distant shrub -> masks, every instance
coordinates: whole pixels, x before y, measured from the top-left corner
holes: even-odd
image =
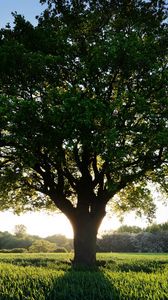
[[[41,240],[35,240],[29,248],[29,252],[32,253],[38,253],[42,252],[40,253],[54,252],[56,248],[56,244],[54,243],[52,243],[48,241],[40,239]]]
[[[27,251],[27,249],[23,248],[14,248],[12,249],[0,249],[0,253],[26,253]]]
[[[54,252],[57,253],[64,253],[68,252],[66,248],[64,247],[59,247],[55,249]]]

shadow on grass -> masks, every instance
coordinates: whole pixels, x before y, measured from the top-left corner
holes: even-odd
[[[62,276],[54,280],[52,289],[49,292],[45,299],[48,300],[105,300],[116,300],[120,299],[116,290],[108,279],[103,272],[97,269],[97,271],[81,270],[75,270],[71,269]]]
[[[15,258],[13,259],[5,258],[1,261],[4,263],[9,263],[13,265],[25,267],[42,267],[57,270],[61,270],[65,271],[71,268],[71,262],[67,260],[68,261],[56,259],[51,259],[45,258],[47,259],[35,258],[28,259],[24,258]]]
[[[150,261],[148,266],[143,261],[139,261],[139,263],[135,262],[131,264],[122,263],[117,266],[115,265],[109,269],[101,261],[97,269],[91,270],[82,269],[76,270],[70,268],[63,276],[58,278],[54,280],[53,285],[45,299],[48,300],[110,300],[133,299],[148,299],[143,297],[139,298],[137,294],[135,298],[128,294],[124,297],[120,289],[122,289],[122,285],[120,285],[120,280],[118,277],[117,282],[113,283],[112,277],[108,277],[109,270],[110,271],[115,273],[119,271],[123,273],[123,275],[130,271],[137,273],[137,272],[152,273],[156,271],[161,271],[165,269],[167,263],[163,261],[155,262],[157,261]],[[131,290],[132,286],[130,285],[126,292],[128,292]],[[104,271],[108,269],[108,272]]]
[[[113,260],[105,261],[105,262],[103,266],[104,269],[117,272],[119,271],[124,272],[131,272],[129,271],[136,272],[142,272],[150,274],[150,273],[157,272],[165,272],[163,271],[167,268],[168,262],[166,261],[161,261],[163,260],[158,261],[152,260],[137,260],[129,262]]]

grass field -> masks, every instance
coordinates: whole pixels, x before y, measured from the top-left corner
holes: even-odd
[[[70,259],[72,258],[72,254],[0,254],[0,300],[78,300],[114,300],[118,299],[125,300],[139,300],[144,299],[155,300],[168,299],[168,255],[164,254],[124,254],[109,253],[97,255],[99,267],[93,271],[85,270],[75,271],[71,269]]]

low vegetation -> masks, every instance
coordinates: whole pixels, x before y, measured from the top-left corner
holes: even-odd
[[[29,252],[33,253],[46,252],[71,252],[73,247],[72,239],[69,239],[64,236],[65,235],[57,234],[43,238],[38,236],[32,235],[27,234],[27,229],[24,225],[20,224],[15,226],[14,234],[12,234],[6,231],[7,232],[0,232],[0,253],[16,253]]]
[[[97,251],[100,252],[144,252],[155,253],[168,252],[168,222],[160,224],[154,224],[147,227],[143,229],[139,227],[135,226],[128,226],[124,225],[120,227],[114,232],[108,232],[100,237],[97,241]],[[42,239],[41,237],[37,236],[28,235],[26,227],[21,224],[16,226],[15,234],[13,235],[7,232],[0,232],[0,253],[15,253],[30,252],[34,253],[45,252],[73,252],[73,240],[68,238],[63,235],[59,234],[52,235]]]
[[[56,300],[84,300],[82,299],[92,300],[96,299],[103,300],[164,300],[168,299],[168,255],[152,254],[118,254],[114,253],[98,254],[98,267],[93,271],[81,269],[77,271],[72,270],[70,260],[73,254],[32,254],[0,254],[0,287],[0,299],[3,300]]]

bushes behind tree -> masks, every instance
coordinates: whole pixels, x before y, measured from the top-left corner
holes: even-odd
[[[98,239],[97,247],[99,252],[146,252],[151,253],[168,252],[168,230],[166,225],[167,223],[164,224],[158,225],[153,225],[148,227],[144,230],[141,229],[141,233],[138,229],[137,232],[139,233],[133,233],[133,230],[129,227],[125,227],[125,230],[129,230],[132,232],[124,232],[120,228],[117,232],[109,234],[106,234],[101,237],[101,239]]]

